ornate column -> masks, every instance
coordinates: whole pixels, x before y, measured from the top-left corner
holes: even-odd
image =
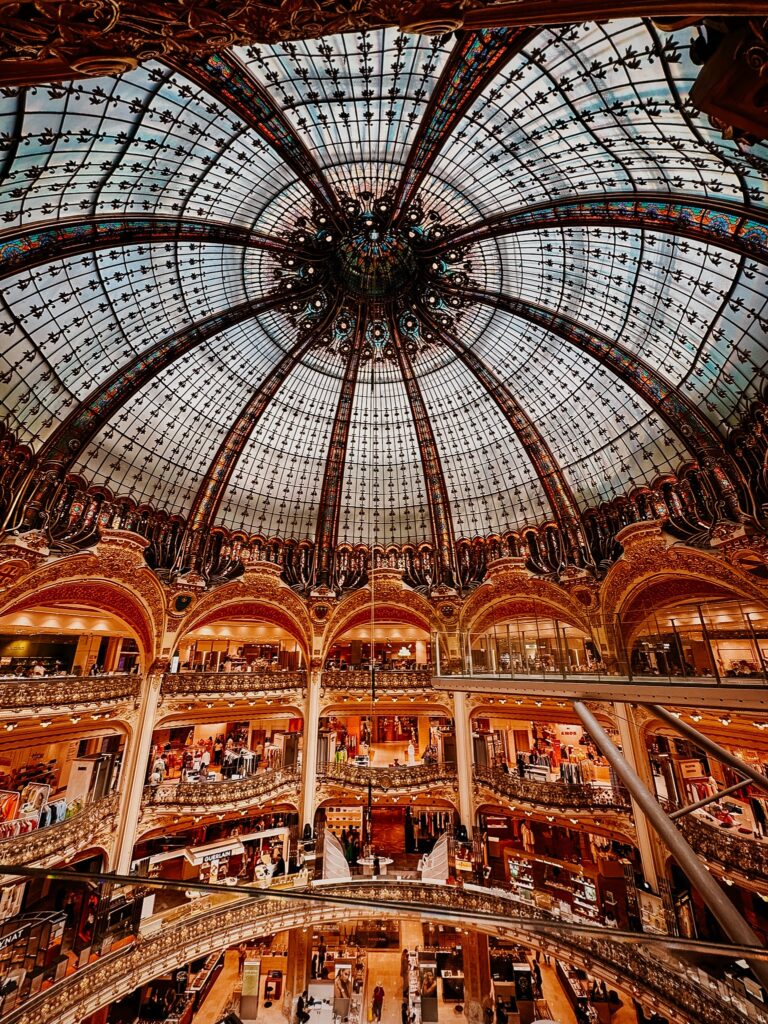
[[[307,823],[313,828],[315,795],[317,784],[317,756],[320,700],[321,668],[312,668],[309,675],[309,687],[304,706],[304,755],[302,767],[302,789],[301,822],[302,829]]]
[[[312,936],[313,930],[311,926],[304,928],[294,928],[289,933],[287,966],[283,1004],[283,1014],[288,1020],[292,1020],[294,1006],[299,995],[306,990],[309,981],[312,950]]]
[[[117,858],[116,871],[125,874],[129,873],[140,812],[153,731],[159,700],[163,672],[166,666],[156,663],[145,680],[141,692],[139,712],[133,734],[127,747],[121,783],[122,802],[116,841]]]
[[[474,812],[472,770],[473,758],[472,754],[471,731],[465,693],[457,690],[454,694],[454,716],[456,740],[457,773],[459,796],[459,810],[462,823],[466,827],[468,836],[472,837],[474,821]]]
[[[617,725],[623,754],[632,767],[653,793],[654,783],[644,738],[640,733],[643,718],[638,718],[632,705],[626,704],[616,704],[614,708],[614,715]],[[642,868],[645,879],[655,893],[660,894],[659,880],[664,878],[664,860],[655,834],[637,802],[632,797],[632,812],[636,830],[638,847],[640,852]]]
[[[491,980],[488,941],[487,935],[473,930],[462,936],[464,984],[465,1019],[473,1024],[478,1024],[483,1020],[482,1001],[491,992]]]

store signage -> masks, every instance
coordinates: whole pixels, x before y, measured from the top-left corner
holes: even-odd
[[[24,932],[28,929],[29,926],[23,926],[15,931],[8,934],[0,938],[0,950],[1,950],[11,945],[23,936]]]

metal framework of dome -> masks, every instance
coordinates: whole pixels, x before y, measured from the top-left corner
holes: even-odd
[[[724,526],[762,530],[761,486],[728,442],[763,391],[768,363],[766,149],[722,140],[688,100],[694,71],[682,32],[663,35],[647,21],[625,21],[541,29],[497,28],[427,38],[386,29],[234,50],[173,65],[152,60],[118,77],[4,90],[0,253],[3,299],[1,372],[6,425],[27,453],[5,506],[6,525],[43,530],[60,545],[85,546],[102,524],[124,522],[153,539],[149,555],[159,569],[227,575],[249,547],[289,546],[288,582],[310,589],[353,586],[365,570],[358,553],[374,549],[402,564],[413,586],[465,586],[480,577],[477,550],[523,554],[536,572],[599,571],[628,502],[636,515],[663,514],[688,538]]]

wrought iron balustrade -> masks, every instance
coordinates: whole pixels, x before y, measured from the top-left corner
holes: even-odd
[[[262,694],[305,690],[308,685],[308,672],[300,671],[254,672],[193,672],[165,673],[162,683],[162,694],[166,696],[206,695],[218,696],[231,693],[244,693],[253,698]]]
[[[280,768],[262,772],[242,779],[204,782],[168,782],[155,786],[146,786],[144,793],[146,805],[150,807],[176,809],[209,808],[239,803],[268,800],[287,793],[298,793],[301,781],[300,773],[294,768]]]
[[[3,712],[18,711],[33,711],[37,709],[65,706],[88,706],[110,701],[134,699],[140,694],[141,677],[136,674],[123,674],[77,676],[65,675],[59,676],[10,679],[0,679],[0,708]]]
[[[67,859],[70,855],[94,845],[107,844],[114,833],[119,811],[119,794],[112,794],[105,798],[85,806],[82,810],[61,822],[15,837],[0,840],[0,864],[23,864],[49,866],[61,860]]]
[[[369,783],[374,791],[385,793],[394,790],[401,790],[456,782],[456,766],[452,763],[421,764],[412,766],[370,767],[359,766],[351,762],[327,762],[318,769],[318,783],[337,783],[346,786],[359,786],[368,789]]]
[[[429,918],[437,907],[447,911],[466,927],[474,915],[491,915],[477,924],[483,930],[543,948],[563,961],[581,965],[632,993],[646,1005],[656,1007],[673,1021],[695,1021],[699,1024],[743,1024],[743,1013],[701,984],[671,952],[662,958],[646,947],[607,935],[598,937],[584,932],[571,935],[539,908],[521,907],[493,894],[428,884],[378,880],[322,886],[322,895],[359,899],[381,916]],[[73,1024],[175,966],[258,935],[348,918],[355,908],[305,899],[277,898],[266,893],[260,898],[244,898],[181,920],[97,960],[55,984],[3,1018],[3,1024]],[[753,1019],[759,1024],[768,1024],[768,1012],[755,1005]]]
[[[742,835],[725,829],[694,813],[678,818],[676,822],[685,837],[697,853],[709,860],[747,876],[752,880],[768,883],[768,845],[757,838]]]
[[[377,668],[375,672],[375,691],[415,691],[421,689],[432,689],[432,681],[433,673],[431,668],[423,668],[412,670],[390,670]],[[371,691],[371,674],[369,670],[360,669],[338,670],[331,669],[322,671],[321,684],[324,689],[339,690],[360,690]]]
[[[508,774],[498,769],[475,766],[473,770],[475,782],[491,790],[496,794],[502,797],[553,808],[565,808],[589,810],[596,807],[629,812],[630,804],[629,796],[611,787],[592,786],[585,784],[571,784],[559,782],[541,782],[521,778],[514,774]]]

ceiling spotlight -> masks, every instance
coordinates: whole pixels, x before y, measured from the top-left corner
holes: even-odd
[[[45,720],[41,720],[39,725],[43,728],[47,728],[52,724],[51,720],[47,719]]]
[[[731,720],[730,716],[726,715],[720,717],[720,721],[723,725],[727,726],[731,724]]]
[[[695,722],[699,722],[702,718],[701,714],[697,712],[693,712],[690,716],[691,720]]]
[[[13,731],[18,725],[18,723],[12,722],[8,722],[10,723],[6,723],[5,727],[6,731]]]

